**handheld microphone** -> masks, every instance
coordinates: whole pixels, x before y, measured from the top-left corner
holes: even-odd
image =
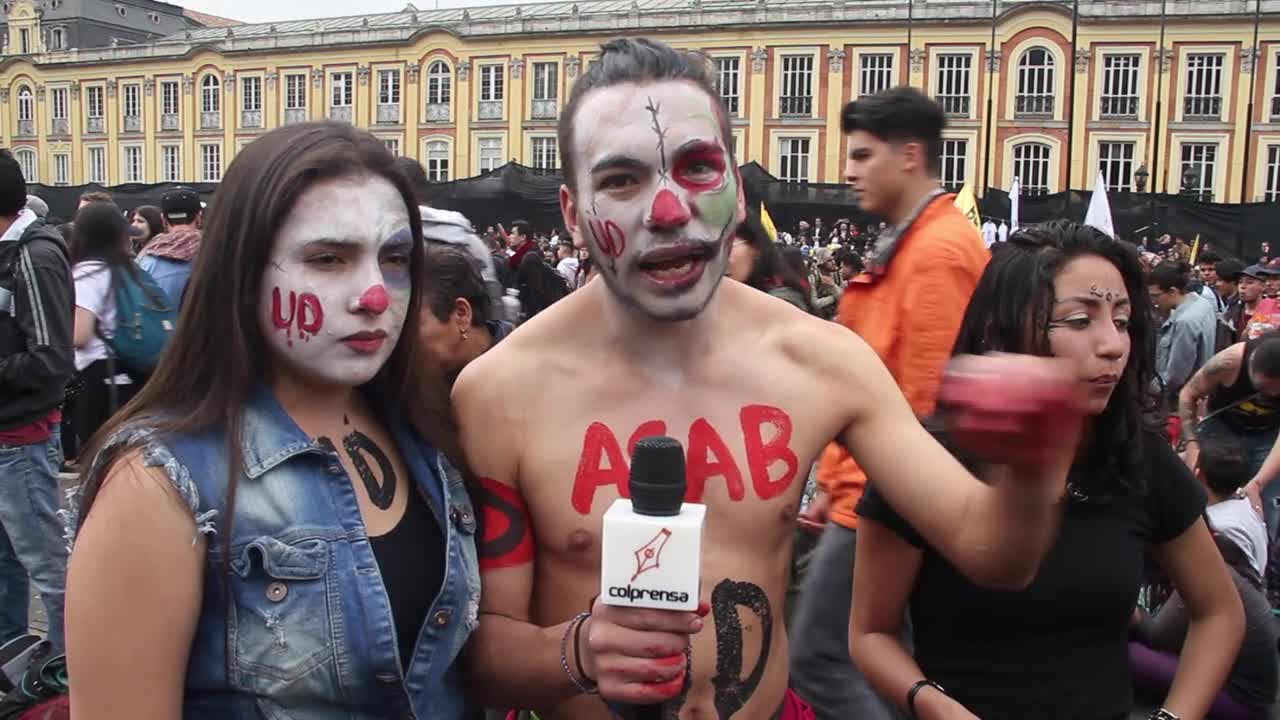
[[[669,437],[651,437],[637,441],[631,460],[629,489],[630,499],[617,499],[603,517],[602,543],[601,602],[608,605],[678,611],[696,611],[699,605],[702,530],[706,511],[705,505],[685,502],[686,482],[684,449],[679,441]],[[661,705],[633,707],[625,715],[636,720],[661,718]]]

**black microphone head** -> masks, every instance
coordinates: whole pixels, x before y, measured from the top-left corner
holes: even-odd
[[[686,490],[685,454],[682,444],[674,438],[662,436],[643,438],[636,443],[631,460],[629,490],[634,511],[639,514],[654,516],[674,516],[680,513]]]

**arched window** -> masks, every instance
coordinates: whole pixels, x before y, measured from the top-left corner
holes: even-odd
[[[450,143],[446,140],[433,140],[426,143],[427,157],[426,165],[427,177],[430,182],[449,182],[450,150]]]
[[[37,157],[34,150],[27,148],[21,148],[15,151],[14,156],[20,167],[25,180],[29,184],[39,183]]]
[[[1053,56],[1045,47],[1034,47],[1024,52],[1018,62],[1017,94],[1015,101],[1015,113],[1019,115],[1052,115],[1054,111],[1054,91],[1055,69]]]
[[[437,60],[430,65],[427,77],[427,120],[434,122],[443,122],[450,120],[449,111],[451,100],[452,72],[445,62]]]
[[[30,122],[34,120],[34,99],[31,89],[27,86],[23,86],[18,91],[18,100],[17,104],[18,120],[21,122]]]
[[[221,84],[219,78],[214,74],[207,74],[203,79],[201,85],[202,107],[202,112],[209,113],[217,113],[221,112]]]
[[[1051,147],[1045,143],[1035,142],[1025,142],[1014,146],[1014,161],[1013,166],[1014,176],[1020,180],[1022,195],[1042,195],[1050,193],[1049,183]]]

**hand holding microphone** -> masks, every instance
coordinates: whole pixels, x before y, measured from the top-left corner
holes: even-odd
[[[603,519],[601,591],[583,630],[586,639],[581,650],[584,669],[608,702],[629,704],[631,717],[656,717],[657,705],[678,696],[687,685],[689,636],[702,630],[709,608],[699,602],[701,543],[705,506],[683,502],[686,486],[684,449],[678,441],[663,436],[638,441],[631,461],[630,498],[616,500]]]

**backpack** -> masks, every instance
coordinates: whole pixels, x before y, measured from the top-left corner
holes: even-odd
[[[177,312],[170,305],[166,295],[149,273],[135,265],[124,271],[113,270],[113,296],[116,308],[117,323],[113,337],[105,339],[116,359],[127,373],[147,376],[155,367],[174,330]]]
[[[520,300],[527,320],[569,294],[568,284],[559,272],[549,266],[537,251],[524,255],[516,274],[517,287],[520,292]]]

